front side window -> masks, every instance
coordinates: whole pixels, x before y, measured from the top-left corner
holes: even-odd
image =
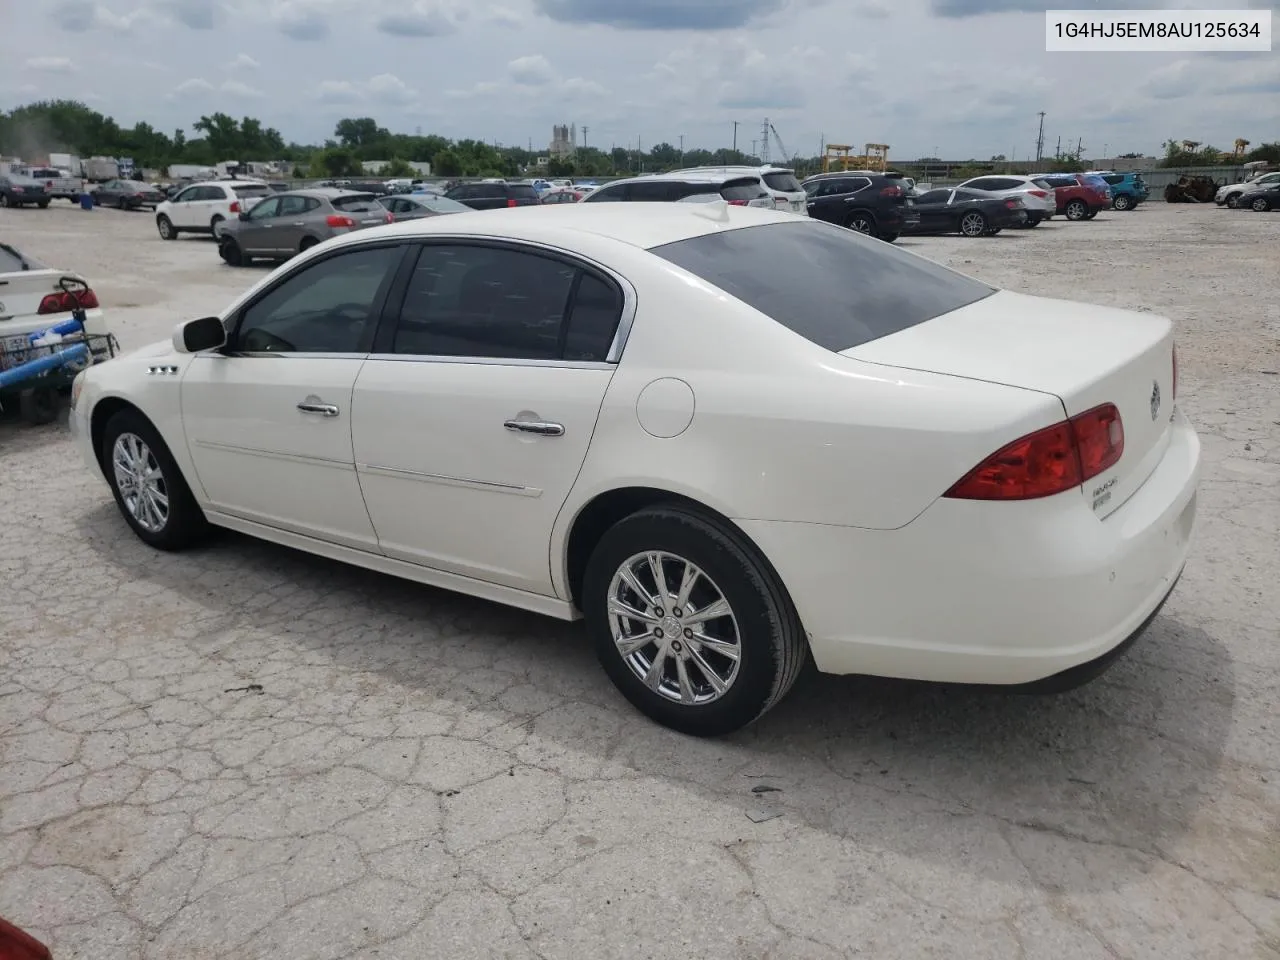
[[[280,198],[273,197],[262,201],[254,206],[249,212],[249,220],[256,221],[278,216],[280,209]]]
[[[177,203],[193,201],[197,199],[201,188],[197,187],[188,187],[180,192],[173,198],[173,202]]]
[[[924,258],[842,228],[813,220],[795,223],[777,223],[712,233],[652,248],[650,252],[698,276],[817,345],[838,352],[914,326],[991,295],[995,289]]]
[[[673,184],[665,181],[654,181],[652,182],[636,182],[631,185],[627,199],[632,202],[670,202],[673,198]]]
[[[281,216],[294,216],[301,215],[313,208],[311,204],[315,203],[318,207],[318,202],[302,196],[292,195],[290,196],[281,196],[279,210]]]
[[[335,255],[293,273],[244,310],[233,339],[234,352],[366,353],[378,312],[404,250],[399,245],[351,250]]]
[[[945,189],[937,189],[926,192],[915,199],[916,204],[922,204],[943,203],[947,202],[950,195],[950,191]]]

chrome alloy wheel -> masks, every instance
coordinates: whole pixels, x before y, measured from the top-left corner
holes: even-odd
[[[163,530],[169,519],[169,501],[167,485],[160,466],[153,453],[142,439],[135,434],[126,432],[119,435],[113,445],[112,462],[116,485],[127,511],[142,529],[150,533],[157,533]]]
[[[987,225],[985,220],[980,213],[971,212],[964,215],[961,221],[960,227],[961,231],[965,236],[972,237],[980,236],[987,231]]]
[[[703,705],[717,700],[731,688],[738,675],[741,657],[740,633],[732,609],[719,588],[707,574],[688,561],[673,554],[653,551],[633,555],[620,566],[609,584],[608,613],[615,646],[627,666],[650,690],[667,700],[686,705]]]

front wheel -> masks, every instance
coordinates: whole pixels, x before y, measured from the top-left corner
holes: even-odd
[[[1226,198],[1225,205],[1232,209],[1238,209],[1241,195],[1238,193],[1233,193]]]
[[[126,521],[140,539],[159,550],[179,550],[195,542],[207,531],[207,522],[162,438],[149,421],[137,410],[125,409],[112,416],[105,427],[101,455],[107,477],[120,510]]]
[[[38,201],[37,204],[38,208],[43,209],[47,209],[51,203],[48,199],[43,201]]]
[[[588,564],[582,595],[587,625],[603,668],[623,695],[650,719],[686,734],[710,737],[730,733],[756,720],[779,701],[793,685],[809,655],[800,619],[777,576],[740,533],[702,513],[674,505],[646,508],[618,522],[603,535]]]
[[[159,215],[156,220],[158,231],[161,238],[165,240],[173,240],[177,238],[177,233],[170,219],[164,215]]]
[[[1065,214],[1068,219],[1072,221],[1079,221],[1085,219],[1088,213],[1087,205],[1082,200],[1072,200],[1065,206]]]
[[[1112,207],[1119,211],[1125,211],[1130,209],[1134,206],[1131,200],[1127,195],[1117,195],[1113,200]]]
[[[959,225],[959,232],[967,237],[980,237],[987,233],[989,226],[987,219],[981,212],[971,211],[962,216]]]
[[[247,261],[242,252],[238,244],[234,239],[228,238],[223,238],[219,244],[219,253],[222,259],[229,265],[235,267],[243,266]]]

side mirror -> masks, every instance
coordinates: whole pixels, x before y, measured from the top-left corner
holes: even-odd
[[[249,215],[248,211],[241,211],[238,216],[238,219],[242,221],[246,221],[249,219]]]
[[[177,352],[191,354],[219,348],[226,343],[226,332],[220,318],[211,316],[180,323],[176,326],[172,335],[173,347]]]

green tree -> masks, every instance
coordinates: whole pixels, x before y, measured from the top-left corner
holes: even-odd
[[[393,157],[380,171],[379,175],[388,178],[410,178],[418,176],[417,171],[412,167],[404,159],[397,157]]]
[[[228,160],[243,159],[240,155],[244,147],[243,136],[239,123],[226,113],[216,112],[207,116],[202,116],[191,125],[193,129],[204,134],[209,149],[217,158],[217,162]]]
[[[463,175],[464,169],[462,160],[454,150],[448,149],[436,153],[432,163],[432,171],[434,175],[446,177],[454,177]]]

